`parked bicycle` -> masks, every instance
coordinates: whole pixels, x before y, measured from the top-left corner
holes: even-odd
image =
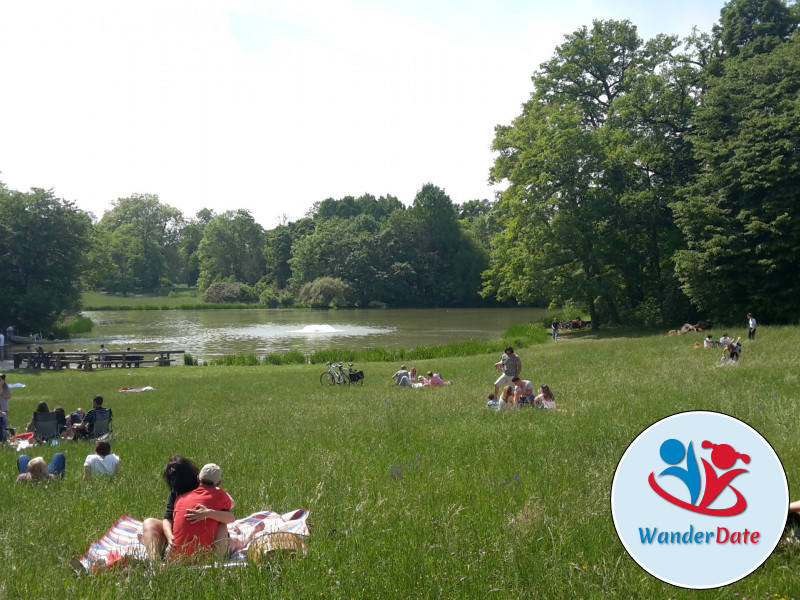
[[[353,363],[350,363],[346,372],[342,363],[335,364],[331,361],[327,362],[328,370],[324,372],[320,375],[320,382],[324,385],[363,385],[364,376],[363,371],[353,369]]]

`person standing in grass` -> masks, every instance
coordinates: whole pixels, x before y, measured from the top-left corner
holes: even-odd
[[[8,418],[9,414],[11,394],[11,390],[6,381],[6,374],[0,374],[0,409]]]
[[[748,337],[749,340],[754,340],[756,332],[757,322],[755,318],[752,313],[747,313],[748,323],[749,326]]]
[[[120,458],[115,454],[111,454],[111,447],[109,442],[104,440],[98,440],[95,445],[95,454],[88,455],[84,463],[84,479],[88,480],[93,475],[113,476],[119,472]]]
[[[502,370],[501,376],[495,381],[494,388],[495,398],[498,395],[500,386],[511,385],[514,377],[519,377],[522,369],[521,359],[514,352],[513,347],[507,346],[500,360],[494,366],[496,370]]]
[[[557,342],[558,338],[558,335],[560,324],[557,318],[555,316],[551,324],[553,342]]]

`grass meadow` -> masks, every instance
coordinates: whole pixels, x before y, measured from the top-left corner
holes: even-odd
[[[800,547],[782,542],[764,565],[742,581],[717,590],[691,591],[665,584],[643,572],[625,552],[613,528],[609,500],[615,466],[630,442],[647,426],[668,414],[695,409],[720,411],[745,420],[769,440],[783,461],[793,498],[800,497],[800,410],[800,327],[759,327],[757,341],[745,343],[740,364],[717,368],[720,352],[693,348],[701,333],[678,336],[607,332],[562,334],[559,344],[545,343],[521,350],[524,378],[550,385],[563,412],[486,410],[485,403],[496,375],[492,367],[500,353],[416,361],[417,371],[436,370],[455,382],[451,387],[420,389],[397,388],[389,378],[399,365],[385,362],[356,364],[367,373],[364,387],[320,387],[321,365],[208,366],[57,372],[12,371],[7,379],[27,384],[13,393],[10,422],[23,428],[38,401],[67,408],[90,407],[92,395],[101,393],[114,413],[112,450],[121,456],[123,471],[115,480],[81,480],[82,464],[92,445],[75,441],[27,450],[48,460],[57,449],[68,456],[65,480],[37,485],[16,485],[15,450],[0,447],[0,597],[5,598],[538,598],[800,598]],[[281,513],[303,507],[310,509],[308,555],[302,559],[278,558],[272,564],[229,569],[196,569],[176,564],[155,573],[143,569],[78,577],[68,567],[69,558],[80,555],[122,515],[162,517],[167,491],[159,472],[172,454],[187,455],[199,465],[213,461],[223,466],[223,487],[236,499],[236,517],[267,508]],[[117,389],[150,385],[157,391],[129,394]]]

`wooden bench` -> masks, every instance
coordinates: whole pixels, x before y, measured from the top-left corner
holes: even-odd
[[[137,350],[129,352],[50,352],[45,354],[47,360],[43,362],[37,352],[16,352],[14,359],[14,368],[21,368],[24,361],[26,368],[51,368],[55,370],[69,369],[73,364],[76,368],[89,371],[95,368],[108,368],[115,367],[122,368],[139,367],[143,365],[170,366],[175,359],[172,355],[186,353],[182,350]]]

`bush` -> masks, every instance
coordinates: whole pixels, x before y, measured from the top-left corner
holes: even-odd
[[[235,303],[243,301],[242,294],[242,284],[235,282],[218,282],[211,285],[205,292],[204,297],[204,301],[208,303]]]
[[[313,308],[331,308],[353,306],[350,299],[351,293],[351,288],[347,283],[340,279],[326,276],[318,278],[312,282],[305,284],[301,289],[298,297],[299,301],[309,305]]]

